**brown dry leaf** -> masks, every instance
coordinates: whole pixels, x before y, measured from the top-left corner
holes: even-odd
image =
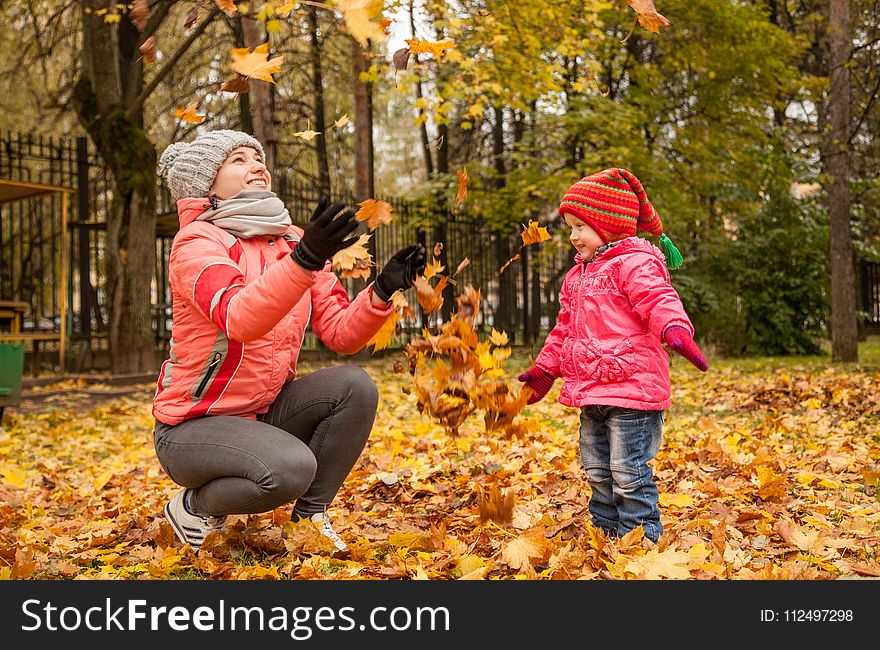
[[[470,264],[470,259],[466,256],[459,264],[452,275],[453,277],[456,275]]]
[[[392,55],[392,62],[396,71],[399,71],[407,68],[410,51],[408,48],[400,48]]]
[[[334,122],[334,128],[339,128],[350,122],[351,118],[346,114],[342,116]]]
[[[384,42],[387,38],[384,25],[372,20],[384,9],[384,0],[334,0],[334,5],[342,11],[347,29],[359,44],[366,48],[369,40],[376,42]]]
[[[786,543],[797,548],[802,551],[817,550],[817,546],[819,539],[819,532],[816,530],[806,532],[789,520],[778,520],[773,525],[773,530],[777,532],[783,539]]]
[[[217,6],[225,15],[230,16],[234,15],[237,11],[237,9],[234,0],[215,0],[215,3]]]
[[[441,254],[444,247],[444,246],[443,242],[437,242],[434,244],[433,251],[433,256],[436,257],[440,257]]]
[[[521,233],[521,237],[523,241],[523,246],[525,246],[549,240],[551,238],[546,227],[542,227],[539,223],[533,220],[529,220],[528,225],[523,225],[523,230]]]
[[[303,519],[296,522],[288,522],[282,525],[282,539],[284,546],[290,555],[307,554],[318,553],[316,554],[330,555],[336,550],[331,540],[321,534],[317,526],[307,519]]]
[[[143,31],[150,14],[150,11],[145,0],[134,0],[131,5],[128,15],[130,22],[136,27],[138,31]]]
[[[200,13],[200,5],[197,4],[191,9],[186,18],[183,26],[186,31],[193,26],[197,21],[199,17]]]
[[[154,36],[150,36],[139,46],[139,50],[143,55],[143,59],[145,63],[153,63],[157,60],[156,49],[156,41]]]
[[[456,316],[460,319],[469,324],[473,324],[479,312],[480,306],[480,291],[469,285],[464,288],[464,293],[459,295],[456,299],[457,300],[458,310]]]
[[[196,101],[176,110],[174,116],[181,120],[189,123],[200,124],[205,118],[205,114],[197,114],[197,108],[200,102]]]
[[[458,182],[456,201],[458,207],[462,205],[467,195],[469,180],[469,176],[466,168],[459,168],[457,172]]]
[[[249,90],[249,82],[247,77],[240,75],[227,80],[220,86],[220,90],[222,91],[241,94],[246,94]]]
[[[494,484],[487,489],[480,485],[480,493],[479,510],[481,523],[488,521],[492,521],[500,525],[504,525],[508,523],[512,520],[514,505],[514,493],[512,489],[502,491]]]
[[[372,231],[382,224],[389,224],[392,220],[392,206],[388,203],[384,201],[371,199],[367,199],[357,204],[361,206],[355,216],[358,221],[366,221],[369,230]]]
[[[669,20],[657,12],[653,0],[626,0],[627,4],[633,8],[637,14],[638,22],[646,29],[655,33],[659,33],[661,27],[668,27],[670,24]]]
[[[438,57],[442,57],[445,51],[454,47],[454,41],[447,39],[443,41],[435,42],[424,41],[417,39],[407,39],[406,42],[409,48],[409,52],[413,54],[430,54]]]
[[[229,52],[233,60],[230,68],[246,77],[260,80],[275,84],[272,74],[282,71],[281,64],[284,59],[283,55],[269,59],[269,43],[267,42],[255,47],[253,51],[246,48],[234,48]]]

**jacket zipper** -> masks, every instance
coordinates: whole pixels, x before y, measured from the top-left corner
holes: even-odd
[[[222,356],[219,352],[215,352],[211,362],[207,369],[206,375],[200,383],[194,396],[196,398],[200,397],[211,377],[215,368],[219,363]]]
[[[587,263],[584,263],[580,278],[578,282],[576,295],[575,328],[576,335],[573,341],[571,348],[572,364],[575,371],[577,386],[581,383],[576,355],[576,342],[579,335],[579,317],[582,303],[581,292],[583,282],[587,268]]]

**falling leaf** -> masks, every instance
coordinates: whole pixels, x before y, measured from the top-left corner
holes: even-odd
[[[372,20],[384,9],[384,0],[334,0],[334,5],[342,11],[346,27],[359,44],[366,47],[369,41],[382,42],[388,38],[382,25]]]
[[[443,242],[436,242],[434,245],[433,249],[433,253],[434,257],[440,257],[444,246]]]
[[[346,248],[339,251],[333,255],[331,262],[331,268],[340,273],[343,277],[368,279],[371,273],[372,263],[372,258],[366,246],[373,235],[366,233],[359,236],[358,240]]]
[[[456,268],[453,274],[452,273],[453,277],[456,275],[470,264],[470,259],[466,256],[459,264]]]
[[[392,313],[379,330],[367,344],[374,346],[374,352],[384,349],[388,346],[391,341],[399,319],[399,315],[396,311]]]
[[[240,75],[227,80],[220,86],[220,90],[222,91],[241,94],[246,94],[249,90],[249,82],[247,77]]]
[[[134,0],[131,5],[128,15],[130,22],[136,27],[138,31],[143,31],[150,14],[150,11],[145,0]]]
[[[234,0],[215,0],[215,3],[220,10],[226,15],[231,16],[235,14],[237,10]]]
[[[523,241],[523,246],[525,246],[549,240],[551,238],[546,227],[541,227],[539,223],[533,220],[530,220],[527,226],[523,224],[523,230],[521,233],[521,237]]]
[[[520,259],[521,255],[517,253],[504,264],[499,270],[499,274],[503,273],[506,268],[513,262]]]
[[[498,332],[493,326],[489,339],[493,345],[500,346],[507,346],[509,342],[509,338],[506,332]]]
[[[457,170],[458,184],[456,200],[457,205],[461,206],[467,195],[468,190],[469,176],[466,168],[461,168]]]
[[[442,277],[435,287],[432,287],[428,280],[422,276],[418,276],[415,280],[414,285],[417,292],[417,299],[423,310],[427,313],[432,313],[438,310],[442,306],[444,299],[442,294],[447,282],[447,277]]]
[[[636,12],[639,23],[646,29],[655,33],[659,33],[661,27],[668,27],[670,24],[669,20],[657,12],[653,0],[626,0],[627,4],[633,8]]]
[[[351,118],[346,114],[345,114],[334,122],[334,127],[339,128],[350,122]]]
[[[392,62],[396,71],[399,71],[407,68],[410,52],[409,48],[400,48],[392,55]]]
[[[432,259],[432,261],[426,264],[425,269],[422,275],[427,281],[445,269],[445,265],[441,264],[439,259],[435,256]]]
[[[232,69],[246,77],[273,83],[275,82],[271,75],[281,71],[280,65],[283,61],[283,55],[269,59],[269,43],[267,42],[255,47],[253,51],[246,48],[234,48],[229,52],[233,60],[231,65]]]
[[[417,39],[407,39],[406,42],[409,48],[409,52],[413,54],[430,54],[441,58],[446,51],[454,47],[454,42],[448,39],[443,41],[435,42],[424,41]]]
[[[366,221],[370,231],[374,230],[382,224],[389,224],[392,220],[392,206],[388,203],[384,201],[371,199],[367,199],[357,204],[361,206],[355,216],[358,221]]]
[[[189,104],[185,107],[177,109],[174,114],[180,120],[190,123],[199,124],[206,118],[204,114],[201,115],[197,114],[197,108],[200,102],[198,101]]]
[[[199,17],[200,13],[200,5],[196,4],[190,11],[187,16],[184,23],[184,29],[187,30],[193,26],[197,21]]]
[[[513,490],[500,490],[497,485],[493,484],[487,489],[480,485],[480,494],[479,509],[481,522],[492,521],[500,525],[508,524],[512,519],[514,504],[514,495]]]
[[[302,138],[303,140],[310,141],[322,133],[309,129],[307,130],[293,133],[294,136]]]
[[[152,63],[157,60],[156,51],[156,41],[154,36],[150,36],[139,46],[139,50],[143,55],[143,59],[145,63]]]

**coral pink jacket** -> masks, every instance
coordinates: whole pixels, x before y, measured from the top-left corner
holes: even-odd
[[[378,309],[370,303],[370,286],[349,302],[348,294],[328,265],[320,272],[308,272],[295,263],[289,254],[303,231],[292,225],[284,235],[238,238],[205,221],[194,221],[209,205],[206,199],[188,198],[178,202],[180,229],[173,242],[169,264],[173,322],[170,358],[161,365],[152,411],[156,419],[170,425],[204,415],[233,415],[251,418],[266,412],[284,384],[295,377],[297,360],[307,324],[332,351],[348,354],[356,353],[375,335],[394,308]]]
[[[578,253],[575,257],[575,265],[566,275],[560,293],[560,310],[557,324],[548,335],[535,363],[552,375],[565,379],[558,401],[568,406],[607,405],[643,410],[666,410],[671,403],[668,357],[662,343],[665,330],[672,325],[682,325],[693,335],[694,329],[677,293],[671,285],[663,255],[659,249],[643,238],[630,237],[601,252],[591,262],[584,262]]]

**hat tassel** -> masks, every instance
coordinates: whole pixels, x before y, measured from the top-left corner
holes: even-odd
[[[683,262],[683,257],[671,240],[665,233],[662,233],[659,241],[659,246],[665,257],[666,258],[667,266],[670,270],[674,270],[680,267]]]

